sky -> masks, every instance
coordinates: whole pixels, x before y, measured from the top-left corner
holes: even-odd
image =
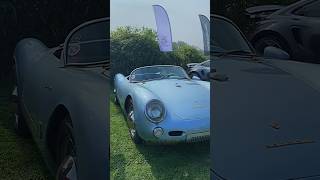
[[[166,10],[168,14],[170,21],[172,34],[172,38],[174,42],[181,41],[187,42],[187,43],[197,47],[203,49],[203,39],[202,33],[201,26],[198,15],[202,14],[210,18],[210,0],[111,0],[111,17],[111,30],[114,30],[118,27],[123,26],[146,27],[154,29],[156,32],[156,24],[152,5],[159,5],[163,6]]]

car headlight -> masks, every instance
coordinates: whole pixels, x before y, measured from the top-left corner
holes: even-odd
[[[148,102],[146,106],[146,115],[150,121],[155,122],[153,123],[158,123],[162,121],[165,113],[165,110],[163,104],[158,100],[152,100]]]

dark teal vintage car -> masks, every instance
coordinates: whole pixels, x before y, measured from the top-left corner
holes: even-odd
[[[276,48],[268,48],[263,50],[268,58],[258,57],[251,45],[233,22],[221,16],[211,15],[211,64],[215,71],[212,77],[229,77],[223,81],[218,78],[213,78],[211,82],[211,110],[212,114],[211,135],[212,180],[255,180],[308,179],[313,180],[320,179],[320,90],[320,66],[311,64],[281,59],[287,55],[281,50]]]
[[[29,38],[21,40],[16,46],[14,57],[16,65],[16,71],[17,81],[15,93],[18,105],[15,124],[16,129],[19,134],[24,135],[31,132],[32,136],[39,148],[52,173],[59,179],[108,179],[108,169],[109,149],[107,124],[108,120],[109,58],[109,18],[103,18],[87,22],[75,28],[68,36],[63,44],[54,48],[49,48],[37,39]]]

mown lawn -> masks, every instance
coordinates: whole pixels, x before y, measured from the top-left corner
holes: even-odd
[[[31,138],[22,138],[15,134],[14,129],[14,114],[13,116],[14,109],[14,105],[10,101],[10,95],[12,90],[13,84],[12,77],[5,80],[1,79],[0,82],[0,180],[34,180],[51,179],[49,172],[46,167],[34,142]]]
[[[209,143],[185,144],[163,146],[165,145],[136,145],[132,142],[128,133],[128,129],[123,115],[118,105],[117,107],[112,101],[110,104],[110,117],[111,115],[110,128],[111,152],[110,169],[111,179],[138,179],[136,180],[145,179],[147,180],[152,179],[193,179],[204,180],[209,179],[210,156],[210,150]]]

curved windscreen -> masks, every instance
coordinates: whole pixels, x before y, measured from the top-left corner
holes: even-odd
[[[86,25],[80,28],[74,33],[72,35],[67,45],[66,58],[66,64],[91,64],[104,63],[108,62],[109,58],[109,21],[101,21]]]
[[[210,46],[211,53],[218,53],[234,51],[240,51],[253,53],[252,50],[249,45],[240,32],[234,25],[226,20],[219,18],[211,18],[211,29],[210,27],[211,35],[211,48]]]
[[[183,68],[176,66],[148,66],[150,67],[145,67],[139,68],[133,71],[130,76],[130,81],[133,82],[138,82],[154,80],[165,79],[189,79],[186,73],[183,69]]]

